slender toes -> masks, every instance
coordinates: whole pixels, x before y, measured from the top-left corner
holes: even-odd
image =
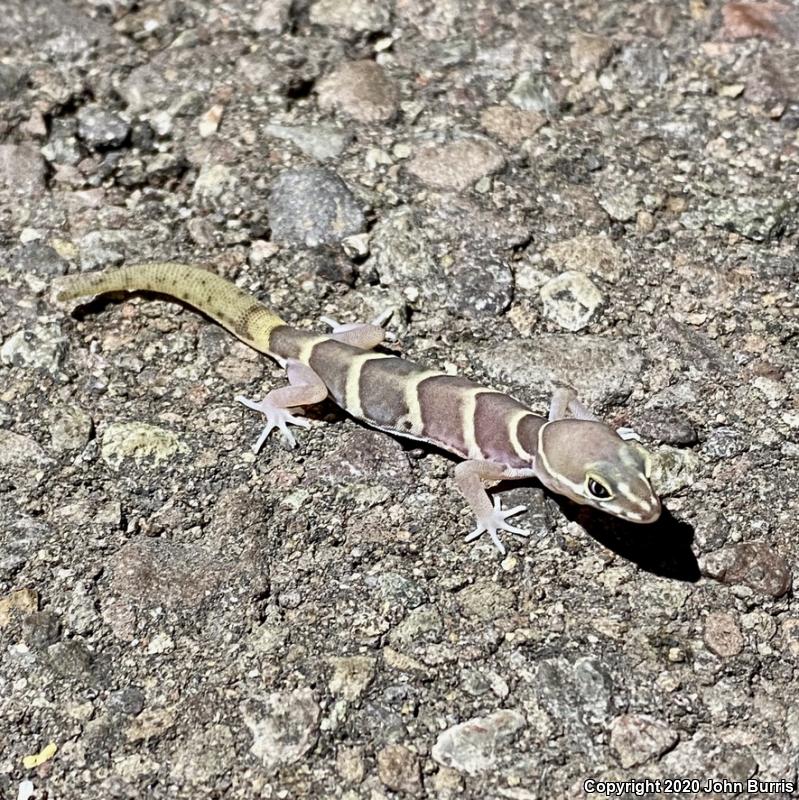
[[[485,531],[485,527],[478,525],[476,529],[465,537],[465,540],[467,543],[473,541],[481,536]]]
[[[527,507],[523,505],[519,505],[509,510],[503,511],[503,517],[507,518],[514,515],[519,513],[525,511]]]
[[[381,327],[390,319],[394,312],[395,308],[387,308],[372,320],[370,324],[376,327]]]
[[[261,434],[256,442],[252,447],[253,452],[257,454],[260,450],[271,432],[274,428],[274,424],[271,423],[265,426]]]
[[[466,542],[471,542],[483,533],[487,531],[495,547],[504,555],[506,550],[499,537],[498,532],[506,532],[523,537],[527,537],[531,535],[528,530],[511,525],[507,522],[507,518],[526,510],[526,506],[519,505],[504,511],[501,506],[501,499],[495,495],[492,499],[493,510],[483,519],[478,518],[478,527],[466,537]]]
[[[240,403],[253,410],[260,411],[260,405],[257,401],[247,398],[242,395],[238,395],[235,397],[235,401]]]
[[[496,532],[492,530],[488,530],[493,543],[502,555],[506,555],[506,549],[498,537]]]

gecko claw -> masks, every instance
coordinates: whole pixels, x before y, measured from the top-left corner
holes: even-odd
[[[474,541],[484,533],[488,533],[492,541],[502,555],[506,554],[506,549],[498,537],[498,531],[504,531],[521,536],[530,536],[530,531],[507,524],[506,519],[525,510],[526,506],[520,505],[505,511],[501,509],[501,501],[499,497],[494,497],[493,509],[487,517],[479,519],[476,529],[466,537],[465,542]]]
[[[276,428],[281,434],[286,445],[290,448],[296,447],[296,439],[288,428],[289,424],[296,425],[307,429],[310,424],[308,420],[291,414],[288,410],[277,406],[265,398],[260,401],[255,401],[240,395],[234,399],[249,408],[263,414],[267,418],[267,423],[255,444],[251,448],[256,455],[260,450],[271,432]]]

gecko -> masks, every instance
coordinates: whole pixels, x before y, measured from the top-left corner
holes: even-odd
[[[465,537],[468,543],[487,533],[502,555],[506,551],[499,532],[528,537],[528,531],[510,524],[508,519],[526,510],[525,505],[503,510],[499,497],[490,500],[485,484],[535,478],[546,488],[573,501],[635,523],[653,523],[659,516],[662,506],[650,482],[651,456],[639,443],[629,441],[590,412],[569,388],[555,389],[546,418],[509,395],[460,376],[444,373],[377,349],[384,340],[383,318],[367,324],[342,324],[322,318],[332,329],[327,334],[294,328],[251,295],[224,278],[201,267],[172,262],[153,262],[67,277],[56,288],[56,299],[61,302],[113,292],[151,291],[181,301],[210,317],[252,348],[271,357],[286,370],[288,384],[271,390],[260,401],[238,396],[234,399],[264,416],[266,425],[252,449],[257,453],[275,429],[290,448],[297,444],[289,426],[309,427],[301,410],[330,398],[354,418],[381,431],[436,446],[462,459],[454,469],[455,483],[476,517],[476,528]]]

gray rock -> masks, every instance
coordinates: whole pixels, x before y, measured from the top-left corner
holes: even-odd
[[[45,452],[34,439],[8,430],[0,429],[0,466],[13,467],[31,467],[35,465],[43,465],[50,461]]]
[[[273,183],[267,203],[272,236],[275,241],[314,247],[324,244],[333,244],[364,229],[365,219],[362,209],[342,180],[332,172],[316,166],[283,171]]]
[[[667,411],[651,410],[635,416],[633,427],[644,439],[658,443],[682,447],[694,445],[698,440],[697,431],[686,417],[675,411]]]
[[[26,69],[19,65],[13,64],[0,64],[0,100],[5,101],[11,101],[17,99],[24,90],[28,79],[28,73]]]
[[[606,66],[615,48],[615,43],[610,37],[579,31],[572,36],[570,51],[570,58],[575,69],[580,73],[593,72],[599,71]]]
[[[483,623],[488,623],[495,620],[506,619],[513,614],[516,604],[516,594],[512,590],[498,586],[495,581],[484,580],[477,583],[460,591],[456,596],[464,617],[476,619]]]
[[[483,242],[475,239],[460,248],[449,267],[447,291],[443,299],[447,307],[468,317],[484,317],[495,318],[510,306],[513,296],[513,275],[508,259],[495,252]]]
[[[82,268],[87,271],[94,269],[107,268],[121,264],[125,258],[126,247],[129,243],[129,236],[118,231],[108,230],[92,230],[84,235],[79,242]]]
[[[603,301],[603,296],[590,279],[580,272],[569,271],[550,279],[540,290],[545,315],[551,319],[561,328],[575,332],[587,327],[596,314]]]
[[[126,104],[127,110],[130,114],[139,114],[166,106],[179,90],[167,76],[164,69],[154,62],[148,62],[132,70],[128,76],[119,84],[118,89],[120,95]]]
[[[91,148],[96,150],[117,147],[123,144],[129,136],[130,130],[130,124],[116,113],[96,105],[82,106],[77,115],[78,123],[78,133],[82,140]]]
[[[668,496],[691,486],[696,482],[701,470],[700,458],[694,453],[688,450],[674,448],[664,444],[652,452],[652,484],[658,494],[662,496]]]
[[[437,309],[442,305],[468,317],[494,317],[509,306],[513,295],[513,277],[510,265],[511,251],[528,237],[528,229],[511,218],[482,210],[466,197],[450,195],[439,199],[428,214],[403,207],[386,216],[372,231],[370,264],[376,270],[382,284],[399,287],[413,307]]]
[[[764,197],[741,195],[737,195],[732,199],[725,199],[715,203],[712,212],[712,223],[720,227],[734,231],[749,239],[758,242],[763,242],[795,233],[799,227],[799,206],[793,197],[781,197],[776,193]]]
[[[241,713],[245,724],[252,734],[253,740],[250,750],[269,772],[273,771],[282,766],[297,762],[314,747],[319,733],[320,708],[309,688],[303,688],[288,692],[277,692],[269,694],[261,700],[252,700],[241,705]]]
[[[634,183],[627,178],[620,176],[610,176],[602,181],[598,200],[599,204],[614,221],[626,222],[634,219],[640,206],[638,191]]]
[[[623,48],[617,63],[617,79],[624,85],[629,85],[641,88],[659,89],[668,81],[670,73],[668,64],[664,55],[662,43],[657,39],[650,39],[629,44]]]
[[[66,641],[59,641],[49,646],[47,650],[48,662],[52,669],[61,676],[68,679],[78,680],[86,685],[96,685],[102,681],[102,670],[101,665],[97,663],[84,639],[77,636]]]
[[[441,266],[437,252],[448,247],[448,240],[452,234],[452,223],[448,213],[427,217],[412,212],[408,209],[398,209],[375,228],[371,244],[372,258],[370,262],[376,269],[383,284],[390,286],[398,285],[413,305],[438,307],[442,304],[469,316],[494,315],[508,306],[512,296],[512,274],[506,259],[496,251],[506,243],[498,243],[487,229],[481,227],[477,217],[468,217],[474,236],[462,245],[454,245],[459,249]]]
[[[175,753],[171,761],[170,775],[183,786],[202,786],[224,778],[229,772],[229,766],[236,758],[236,738],[228,724],[214,724],[208,727],[191,732],[188,741],[182,741],[175,749]]]
[[[93,428],[92,418],[81,408],[75,405],[63,405],[52,408],[48,414],[49,428],[52,449],[58,452],[64,452],[81,450],[88,444]]]
[[[398,573],[387,571],[375,576],[369,576],[366,580],[367,585],[376,586],[380,594],[391,607],[401,607],[411,609],[419,607],[428,600],[428,594],[424,587],[418,583]]]
[[[595,724],[606,724],[613,712],[617,701],[614,691],[613,681],[604,664],[593,658],[583,657],[572,663],[562,658],[553,658],[540,661],[536,668],[535,690],[540,704],[565,732],[580,750],[590,751],[594,745],[591,726]]]
[[[528,340],[516,340],[504,343],[501,353],[492,347],[476,346],[473,350],[473,360],[500,386],[525,388],[519,399],[524,399],[532,389],[538,397],[548,399],[554,389],[560,386],[570,386],[575,389],[582,401],[592,406],[622,401],[629,395],[639,377],[644,364],[643,354],[635,344],[625,339],[597,336],[576,336],[562,334],[539,335]]]
[[[403,795],[420,796],[422,792],[421,770],[418,758],[412,751],[400,744],[390,744],[378,751],[376,758],[377,762],[378,776],[383,785],[390,789]]]
[[[388,29],[391,17],[389,4],[381,0],[316,0],[311,7],[309,15],[311,22],[317,25],[345,28],[359,32],[376,32]]]
[[[141,713],[145,706],[145,695],[143,691],[137,687],[133,686],[129,686],[124,688],[113,691],[108,697],[107,706],[108,710],[115,714],[120,714],[128,716],[135,716]]]
[[[97,611],[95,597],[90,583],[82,582],[75,585],[64,618],[65,624],[70,632],[82,635],[87,635],[91,633],[97,628],[100,621],[100,617]]]
[[[39,196],[45,189],[45,162],[35,147],[27,144],[18,145],[8,144],[0,144],[0,195],[4,194],[24,196]]]
[[[204,552],[199,547],[173,543],[162,539],[143,538],[124,545],[109,561],[111,576],[111,587],[116,598],[142,612],[148,613],[157,608],[175,610],[199,608],[204,602],[212,600],[222,588],[230,586],[232,565],[224,557]],[[252,564],[247,564],[245,569],[240,568],[236,574],[248,580],[261,568],[259,559],[253,559]]]
[[[730,426],[723,426],[714,429],[709,433],[702,447],[702,452],[711,459],[723,459],[732,458],[744,452],[749,448],[744,433]]]
[[[645,714],[625,714],[615,718],[610,725],[610,745],[618,753],[622,766],[626,769],[643,764],[662,755],[673,747],[678,741],[678,733],[660,720]]]
[[[257,33],[268,33],[277,34],[283,32],[290,23],[292,0],[261,0],[260,6],[251,23],[252,29]]]
[[[425,147],[416,154],[408,165],[408,171],[427,185],[435,188],[458,191],[464,191],[481,178],[496,173],[504,167],[506,161],[500,150],[488,140],[471,138],[462,139],[445,144],[436,144]]]
[[[67,269],[67,261],[60,256],[53,248],[39,241],[35,241],[23,246],[19,251],[13,263],[14,270],[21,275],[28,275],[43,279],[51,279],[65,274]]]
[[[538,130],[546,124],[546,117],[539,112],[525,111],[513,107],[496,105],[488,107],[481,112],[480,123],[487,133],[512,147],[516,147],[526,140],[534,136]]]
[[[22,622],[22,629],[23,639],[30,648],[38,652],[44,651],[54,643],[58,642],[61,635],[61,621],[57,614],[50,610],[34,611],[25,615]],[[82,649],[85,649],[85,644]]]
[[[210,205],[219,200],[226,191],[232,191],[236,184],[236,177],[232,169],[228,165],[217,163],[204,163],[201,168],[192,191],[192,200],[205,205]],[[150,164],[150,170],[163,170],[163,164]],[[173,166],[169,163],[168,168]]]
[[[433,759],[440,764],[474,776],[488,772],[494,768],[502,755],[502,751],[520,730],[526,726],[525,715],[514,709],[504,709],[482,717],[477,717],[451,727],[440,734],[431,751]]]
[[[306,126],[288,126],[276,124],[269,124],[263,129],[266,134],[273,137],[291,142],[302,152],[318,161],[334,160],[340,156],[352,139],[352,134],[339,128],[324,125]]]
[[[681,742],[661,760],[660,766],[663,775],[679,775],[684,779],[697,779],[703,782],[711,775],[713,780],[722,780],[746,782],[757,770],[757,762],[747,746],[739,743],[733,744],[724,743],[701,731],[690,739]]]
[[[444,629],[443,619],[438,609],[433,606],[425,605],[412,610],[390,633],[389,639],[392,644],[401,646],[417,643],[423,640],[428,641],[439,641]]]
[[[41,523],[25,516],[4,528],[0,526],[0,579],[9,581],[14,574],[24,567],[28,561],[51,536],[50,529]]]
[[[499,698],[504,699],[508,696],[510,689],[506,680],[499,674],[490,670],[481,670],[466,668],[461,674],[459,685],[466,692],[475,697],[480,697],[491,692]]]
[[[341,63],[335,70],[318,83],[317,88],[320,108],[338,110],[360,122],[367,123],[386,123],[394,117],[398,109],[398,93],[394,84],[385,74],[381,66],[370,60]]]
[[[557,116],[562,100],[562,94],[561,90],[546,73],[539,71],[529,71],[520,73],[507,97],[508,101],[514,106],[524,111],[538,112],[550,117]]]
[[[30,28],[25,34],[36,36],[43,55],[53,59],[57,63],[83,60],[95,53],[98,44],[108,44],[111,40],[111,30],[105,25],[61,0],[50,0],[42,13],[28,18],[27,24]]]
[[[59,165],[77,166],[84,157],[85,152],[79,143],[77,133],[77,124],[74,118],[63,119],[59,118],[53,121],[47,143],[41,150],[42,155],[51,163]]]
[[[67,340],[58,327],[53,325],[47,326],[37,326],[32,329],[19,331],[7,339],[0,348],[0,360],[4,364],[10,364],[31,369],[39,369],[55,375],[58,371],[66,354],[67,346]]]
[[[595,275],[607,281],[614,282],[621,276],[627,265],[627,260],[621,247],[605,235],[580,234],[574,237],[553,243],[546,248],[542,255],[545,260],[551,259],[562,271],[575,271]]]
[[[376,662],[374,658],[367,656],[343,656],[329,658],[333,673],[328,684],[329,691],[335,697],[339,697],[349,702],[356,700],[363,695],[375,677]]]

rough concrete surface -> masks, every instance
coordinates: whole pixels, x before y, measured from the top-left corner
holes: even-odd
[[[588,798],[595,781],[697,779],[708,796],[788,797],[799,765],[799,606],[790,588],[799,553],[799,318],[799,8],[790,2],[702,0],[219,0],[3,0],[0,46],[0,793],[3,798]],[[526,503],[527,540],[508,536],[504,560],[487,540],[465,544],[472,522],[452,484],[450,458],[400,443],[322,404],[291,452],[274,437],[257,457],[250,450],[261,421],[232,399],[283,382],[281,370],[193,311],[154,296],[102,299],[72,311],[55,307],[48,290],[57,276],[149,259],[197,262],[231,278],[298,325],[314,327],[323,314],[348,323],[393,307],[391,351],[500,387],[543,411],[553,386],[569,383],[606,420],[636,429],[656,455],[656,479],[668,512],[650,528],[618,523],[545,494],[533,483],[501,487],[506,504]],[[697,784],[651,784],[644,797],[696,795]]]

